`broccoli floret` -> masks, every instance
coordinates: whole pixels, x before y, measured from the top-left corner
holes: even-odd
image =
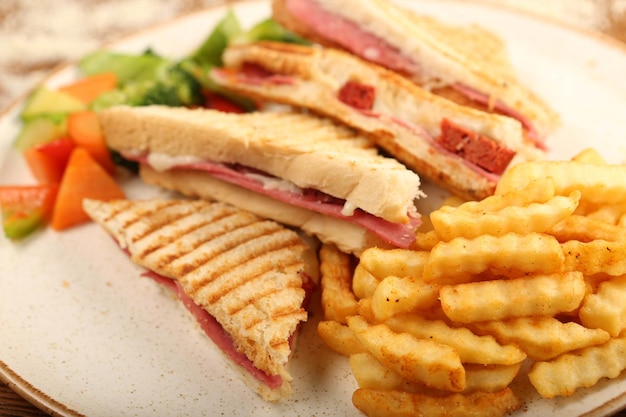
[[[97,98],[91,105],[94,110],[98,110],[120,104],[124,104],[132,106],[163,105],[175,107],[199,105],[203,103],[202,85],[192,74],[185,70],[180,63],[167,61],[163,61],[163,65],[156,68],[152,77],[134,81],[130,80],[117,89],[104,94]]]
[[[202,87],[201,83],[195,78],[193,74],[189,72],[179,63],[176,64],[168,69],[162,83],[174,89],[177,96],[181,104],[187,106],[201,104],[203,100]]]
[[[202,87],[198,81],[178,64],[174,64],[163,67],[156,75],[156,79],[142,82],[137,85],[129,85],[125,88],[129,90],[128,95],[132,105],[142,106],[158,104],[170,106],[188,106],[201,104],[203,100]]]

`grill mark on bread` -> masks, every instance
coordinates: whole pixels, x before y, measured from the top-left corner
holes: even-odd
[[[142,220],[143,217],[148,218],[145,229],[141,232],[129,237],[129,244],[133,244],[159,231],[159,229],[194,213],[194,208],[198,205],[191,201],[187,204],[183,205],[178,202],[172,201],[168,201],[167,204],[157,205],[152,209],[150,209],[145,212],[137,213],[137,220]]]
[[[275,230],[278,226],[271,222],[257,222],[253,221],[246,224],[237,225],[232,229],[226,230],[222,233],[213,237],[195,248],[191,252],[187,250],[184,257],[177,259],[169,266],[175,274],[184,279],[185,279],[210,262],[215,258],[232,251],[233,249],[249,240],[266,233],[265,230]]]
[[[292,276],[285,286],[281,288],[272,287],[261,290],[256,290],[253,296],[246,297],[245,295],[233,294],[236,292],[241,292],[242,286],[232,289],[229,293],[235,301],[223,306],[224,310],[229,314],[234,315],[238,314],[256,300],[261,301],[281,291],[296,289],[297,290],[302,290],[302,280]],[[245,284],[250,285],[255,285],[255,281],[261,281],[267,278],[262,274],[258,274],[257,276],[247,281]],[[297,269],[302,265],[295,259],[293,264]],[[256,288],[260,288],[259,284]]]
[[[215,213],[211,213],[211,217],[203,217],[212,209],[206,208],[197,213],[193,210],[188,213],[175,213],[170,222],[158,225],[152,230],[145,234],[140,240],[148,240],[148,246],[136,255],[139,257],[144,258],[157,251],[175,242],[191,238],[192,235],[201,236],[203,239],[196,240],[194,249],[212,239],[229,231],[221,230],[215,227],[218,222],[228,223],[231,218],[237,217],[237,214],[230,210],[221,210]],[[176,253],[173,253],[168,256],[175,260]],[[164,265],[168,263],[165,259],[160,263]],[[168,233],[163,229],[170,229]],[[184,224],[186,220],[190,224]],[[139,243],[138,239],[135,243]]]
[[[204,257],[201,262],[193,272],[201,269],[199,280],[189,277],[190,273],[184,275],[180,278],[186,285],[186,291],[194,295],[202,293],[202,298],[207,300],[209,304],[216,303],[222,296],[243,283],[251,280],[255,276],[245,271],[253,264],[258,268],[255,275],[260,275],[264,272],[275,270],[286,270],[290,264],[275,264],[276,258],[273,253],[283,250],[288,254],[298,242],[297,238],[292,238],[292,234],[273,224],[269,225],[273,227],[260,229],[255,227],[252,231],[254,235],[247,235],[247,239],[240,239],[232,244],[229,248],[221,251],[214,256]],[[224,286],[220,286],[217,290],[211,290],[209,285],[219,279],[226,280],[225,277],[232,277]],[[270,239],[267,243],[261,241]],[[209,290],[209,294],[204,293]]]
[[[120,205],[111,206],[110,210],[107,214],[103,216],[102,221],[107,223],[111,221],[119,214],[126,211],[130,208],[132,202],[128,201],[124,201],[119,204]]]

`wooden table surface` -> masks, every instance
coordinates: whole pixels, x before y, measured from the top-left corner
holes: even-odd
[[[73,60],[85,53],[96,48],[100,44],[146,26],[166,20],[178,15],[223,2],[219,0],[187,0],[183,1],[159,0],[127,0],[123,2],[70,0],[0,0],[0,110],[22,96],[42,79],[51,68],[68,60]],[[626,0],[481,0],[497,4],[504,4],[537,13],[588,29],[600,31],[626,43]],[[48,415],[26,401],[9,387],[0,382],[0,417],[40,417]],[[621,412],[618,416],[626,416],[626,412]],[[140,13],[147,8],[150,13]]]

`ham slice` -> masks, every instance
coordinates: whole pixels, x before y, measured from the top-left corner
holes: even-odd
[[[360,226],[396,246],[407,249],[415,240],[415,231],[422,221],[417,217],[412,217],[408,224],[393,223],[384,219],[375,216],[360,209],[356,209],[349,215],[344,214],[344,201],[314,190],[300,190],[303,192],[295,192],[278,187],[269,187],[258,178],[264,177],[270,179],[274,178],[260,172],[239,166],[231,166],[210,161],[205,161],[196,163],[188,163],[172,166],[172,169],[187,169],[203,171],[218,179],[231,183],[252,191],[268,196],[285,203],[344,220]],[[142,156],[124,155],[125,158],[143,163],[148,163],[148,156]]]
[[[152,271],[147,271],[142,275],[155,280],[156,282],[173,291],[186,307],[195,317],[202,329],[213,342],[223,351],[225,355],[237,365],[241,367],[256,379],[271,388],[275,389],[281,386],[283,382],[281,377],[277,375],[268,375],[257,368],[254,365],[243,353],[237,351],[232,340],[228,334],[218,322],[204,309],[196,304],[184,291],[178,281],[163,276]]]
[[[331,13],[319,6],[316,1],[306,0],[286,0],[286,6],[290,14],[296,17],[317,35],[365,59],[398,72],[407,75],[419,73],[419,66],[414,62],[384,40],[370,33],[364,32],[359,24]]]

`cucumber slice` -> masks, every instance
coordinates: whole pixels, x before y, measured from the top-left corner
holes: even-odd
[[[60,115],[83,110],[87,107],[85,103],[69,94],[61,91],[56,91],[44,86],[36,89],[29,97],[21,114],[22,120],[26,121],[46,115]]]
[[[13,145],[19,150],[23,152],[33,146],[53,141],[65,135],[67,130],[66,123],[66,117],[56,115],[49,117],[38,117],[25,122]]]

